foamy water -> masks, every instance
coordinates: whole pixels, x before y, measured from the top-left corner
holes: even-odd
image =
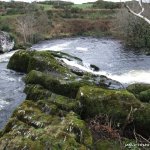
[[[85,71],[90,72],[94,74],[105,75],[108,77],[118,81],[124,84],[129,84],[138,82],[149,83],[150,83],[150,56],[147,56],[138,51],[130,49],[125,49],[119,41],[111,39],[107,39],[85,38],[65,38],[67,39],[54,40],[41,42],[41,43],[33,45],[32,49],[41,50],[45,50],[62,51],[78,57],[82,59],[83,61],[84,66],[81,65],[76,62],[63,59],[63,61],[69,65],[77,67]],[[89,66],[90,64],[94,64],[100,68],[100,72],[95,72],[91,70]]]
[[[0,129],[3,128],[6,123],[8,119],[11,115],[14,109],[25,99],[25,95],[23,92],[24,86],[24,82],[23,84],[22,78],[23,74],[17,73],[14,71],[7,69],[7,64],[10,58],[16,51],[12,51],[12,52],[5,53],[0,55]]]

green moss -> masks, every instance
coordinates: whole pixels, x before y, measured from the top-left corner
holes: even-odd
[[[46,114],[52,115],[56,115],[60,114],[61,109],[60,111],[57,106],[54,104],[46,100],[39,100],[37,103],[38,107],[39,105],[40,110]]]
[[[10,69],[20,72],[27,72],[28,65],[31,55],[29,54],[30,53],[24,50],[20,50],[16,52],[10,59],[7,67]]]
[[[150,89],[150,84],[138,83],[136,84],[132,84],[127,87],[127,90],[132,93],[136,95],[137,94],[138,94],[143,91]]]
[[[59,109],[58,109],[56,105],[51,103],[50,101],[42,100],[41,100],[37,102],[28,101],[26,100],[16,109],[8,123],[5,128],[2,132],[2,136],[0,138],[0,149],[11,149],[9,150],[28,148],[26,149],[33,150],[35,149],[40,150],[44,150],[50,148],[56,150],[64,149],[68,150],[72,149],[73,150],[77,149],[81,150],[85,150],[92,147],[92,138],[91,134],[89,130],[86,126],[86,123],[82,120],[73,112],[66,113],[66,115],[62,117],[58,115],[57,111],[61,110]],[[52,113],[46,113],[43,108],[46,106],[52,109]]]
[[[50,98],[49,97],[49,101],[50,101],[56,105],[57,105],[58,108],[63,110],[70,111],[71,111],[71,110],[79,113],[80,111],[80,105],[79,101],[75,100],[76,99],[71,99],[67,97],[62,96],[60,95],[52,94]]]
[[[145,137],[149,137],[150,133],[150,127],[149,129],[150,121],[150,116],[149,118],[150,110],[150,104],[146,103],[148,104],[142,104],[142,108],[141,106],[139,109],[138,108],[134,114],[134,123],[136,132],[139,133]]]
[[[133,84],[128,86],[127,89],[127,90],[131,92],[139,99],[143,102],[149,102],[150,100],[150,84],[138,83],[137,84]]]
[[[48,72],[53,72],[62,73],[62,74],[67,72],[68,71],[67,68],[64,67],[60,65],[60,63],[52,56],[50,51],[43,51],[41,52],[34,52],[34,54],[32,58],[31,58],[28,66],[28,70],[26,71],[30,72],[32,70],[36,70]]]
[[[43,52],[37,51],[19,50],[11,57],[9,62],[8,64],[8,68],[16,71],[23,72],[30,72],[32,70],[38,70],[43,72],[43,71],[48,73],[49,72],[61,74],[65,74],[66,73],[70,70],[60,64],[59,61],[57,61],[51,53],[50,51],[41,51]]]
[[[98,150],[120,150],[121,148],[120,143],[118,141],[104,140],[100,140],[96,142],[95,145],[95,149]]]
[[[33,85],[26,85],[26,88],[25,86],[24,92],[25,92],[27,96],[26,95],[26,99],[31,100],[35,100],[36,101],[42,99],[46,99],[51,96],[51,92],[45,89],[40,85],[36,84],[31,84]]]
[[[74,81],[76,80],[71,81],[65,80],[62,78],[62,79],[52,75],[43,73],[38,71],[33,70],[28,74],[27,75],[25,79],[26,84],[39,84],[43,86],[44,88],[49,90],[57,94],[62,95],[73,98],[75,98],[78,91],[81,86],[89,84],[93,84],[92,83],[84,81]]]
[[[118,123],[120,124],[120,128],[125,122],[126,118],[131,110],[131,106],[133,111],[132,114],[133,118],[133,122],[136,127],[135,131],[139,131],[142,135],[146,135],[150,134],[149,126],[150,122],[149,114],[150,112],[150,106],[149,104],[145,104],[136,99],[134,95],[125,90],[111,90],[94,87],[88,86],[84,86],[86,87],[81,87],[78,93],[77,98],[81,102],[82,108],[82,116],[85,118],[93,117],[101,113],[107,114],[114,120]]]
[[[136,108],[140,107],[140,102],[135,98],[133,94],[130,93],[125,90],[111,90],[94,87],[88,86],[83,86],[85,87],[81,87],[76,98],[80,100],[82,107],[83,111],[82,114],[84,118],[93,117],[96,115],[98,115],[100,113],[104,113],[109,114],[118,120],[121,120],[126,117],[127,114],[129,113],[131,106]]]
[[[139,99],[143,102],[150,102],[150,89],[143,91],[139,93]]]

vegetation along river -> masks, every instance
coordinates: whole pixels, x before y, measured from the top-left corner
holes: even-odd
[[[71,61],[67,60],[63,60],[68,64],[74,66],[86,71],[92,72],[96,74],[101,74],[116,80],[120,82],[125,85],[132,83],[139,82],[150,83],[150,56],[147,56],[137,50],[129,49],[124,48],[120,41],[109,38],[104,38],[100,39],[88,37],[84,38],[85,37],[80,37],[76,38],[68,38],[53,40],[44,41],[39,43],[32,46],[31,49],[38,50],[47,50],[62,51],[78,57],[83,60],[84,66],[82,66],[76,62]],[[15,52],[8,52],[10,53],[1,54],[0,57],[0,129],[6,124],[6,122],[15,108],[25,99],[25,94],[23,93],[24,85],[22,80],[23,74],[17,73],[13,71],[7,69],[6,67],[10,57]],[[100,71],[95,72],[89,69],[90,64],[93,64],[99,67]]]

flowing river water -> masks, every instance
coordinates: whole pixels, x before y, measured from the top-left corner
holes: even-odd
[[[72,61],[64,60],[67,64],[78,67],[80,69],[98,74],[105,75],[120,82],[125,85],[133,83],[138,82],[150,83],[150,56],[147,56],[137,50],[127,49],[124,48],[120,41],[109,38],[104,38],[100,39],[88,37],[85,38],[81,37],[76,38],[67,38],[55,40],[44,41],[39,43],[32,46],[31,49],[38,50],[47,50],[62,51],[78,57],[82,59],[84,66]],[[3,128],[14,109],[25,99],[25,94],[23,93],[24,85],[22,80],[23,74],[14,72],[15,71],[10,70],[6,67],[10,57],[12,56],[14,52],[8,52],[10,53],[1,54],[0,57],[0,128]],[[89,67],[90,64],[94,64],[100,68],[100,72],[93,72]]]

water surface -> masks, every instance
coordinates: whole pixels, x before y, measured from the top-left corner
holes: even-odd
[[[23,84],[22,78],[23,74],[17,73],[14,71],[7,69],[7,65],[10,57],[14,52],[8,52],[10,53],[1,54],[0,57],[0,130],[5,125],[8,119],[11,115],[14,109],[25,99],[25,95],[23,92],[24,86],[24,82]]]
[[[121,82],[121,83],[128,84],[138,82],[150,83],[150,56],[146,56],[141,52],[137,50],[129,49],[125,49],[120,41],[114,39],[108,38],[96,39],[98,38],[86,38],[80,37],[78,38],[68,38],[55,40],[45,41],[39,43],[32,46],[32,49],[41,50],[49,50],[62,51],[78,57],[82,59],[85,65],[85,67],[84,68],[73,62],[70,62],[66,61],[68,64],[79,67],[84,70],[90,71],[88,67],[90,65],[88,64],[93,64],[99,67],[100,68],[100,72],[96,72],[96,74],[101,74],[106,75],[111,78]]]

